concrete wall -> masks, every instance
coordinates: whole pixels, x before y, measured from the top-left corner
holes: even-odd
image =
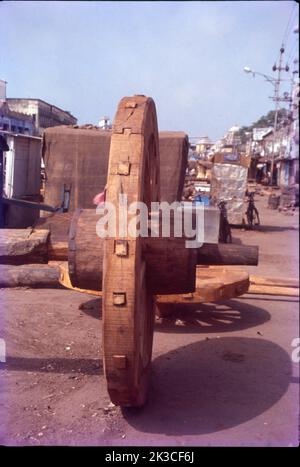
[[[19,137],[15,139],[15,153],[14,176],[14,182],[13,195],[14,197],[29,196],[35,196],[39,194],[40,188],[41,157],[41,142],[40,140],[23,137]]]
[[[5,157],[5,172],[4,188],[6,196],[33,201],[38,201],[40,193],[41,173],[41,140],[37,138],[33,138],[22,135],[8,135],[7,140],[10,150],[4,153]],[[6,206],[7,211],[6,218],[6,226],[12,228],[22,228],[30,226],[39,218],[39,210],[32,209],[14,206]]]

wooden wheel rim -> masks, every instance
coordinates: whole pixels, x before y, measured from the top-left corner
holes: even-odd
[[[154,310],[153,298],[147,289],[146,276],[146,266],[142,256],[142,237],[119,236],[119,215],[122,208],[118,208],[119,194],[126,194],[128,206],[133,202],[144,201],[149,207],[151,201],[159,201],[159,166],[158,135],[155,105],[152,99],[143,96],[124,97],[119,104],[113,125],[109,161],[106,200],[116,206],[117,238],[106,238],[104,244],[103,285],[103,336],[104,366],[109,395],[115,404],[125,406],[140,406],[145,403],[147,392],[152,351]]]

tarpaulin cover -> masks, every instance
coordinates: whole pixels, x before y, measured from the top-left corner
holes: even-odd
[[[245,196],[247,185],[247,175],[248,169],[240,165],[221,163],[215,163],[213,166],[211,178],[211,199],[213,204],[215,205],[222,200],[226,201],[228,205],[226,205],[229,223],[238,225],[242,224],[245,206]]]
[[[170,203],[181,200],[183,190],[188,154],[188,136],[183,132],[159,132],[160,169],[161,189],[161,201],[166,201]]]
[[[72,211],[79,207],[84,208],[94,208],[93,199],[95,195],[103,191],[106,184],[111,134],[108,130],[75,128],[68,126],[59,126],[44,130],[42,153],[45,165],[46,178],[45,185],[45,203],[54,206],[60,205],[64,184],[71,189],[69,210]],[[180,201],[183,189],[188,153],[188,136],[182,132],[159,132],[159,139],[161,182],[161,200],[171,202],[176,200]]]
[[[72,211],[79,207],[84,208],[94,208],[93,199],[95,195],[103,190],[106,184],[108,164],[108,159],[111,135],[108,131],[97,129],[84,129],[65,126],[59,126],[44,130],[42,152],[45,165],[46,178],[45,185],[45,203],[54,206],[60,206],[64,183],[67,188],[71,188],[69,210]]]

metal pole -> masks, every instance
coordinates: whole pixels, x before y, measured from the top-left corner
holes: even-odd
[[[3,152],[1,148],[0,151],[0,228],[3,228],[5,223],[4,214],[3,197],[3,178],[4,174],[3,165]]]
[[[5,209],[3,203],[3,195],[4,175],[4,151],[8,151],[9,149],[5,138],[1,135],[0,136],[0,228],[3,228],[5,225]]]
[[[271,175],[270,184],[272,187],[273,183],[274,171],[275,151],[275,147],[276,135],[278,122],[279,100],[280,102],[279,95],[279,90],[281,78],[281,71],[283,70],[282,65],[282,61],[284,50],[285,50],[283,44],[280,50],[279,65],[280,66],[276,67],[275,66],[275,71],[278,70],[278,76],[275,82],[274,92],[275,110],[274,120],[273,135],[272,151],[271,166]],[[276,181],[274,184],[276,185]]]

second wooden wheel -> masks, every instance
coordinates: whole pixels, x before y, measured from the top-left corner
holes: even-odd
[[[103,287],[103,337],[104,365],[109,395],[113,403],[123,406],[142,406],[146,400],[152,351],[154,316],[154,300],[147,287],[146,276],[146,265],[142,256],[142,246],[143,238],[133,235],[134,230],[140,226],[134,221],[139,212],[135,205],[124,224],[132,230],[120,232],[120,219],[126,216],[127,206],[120,204],[120,194],[129,207],[131,203],[142,201],[148,206],[148,213],[151,201],[159,201],[160,193],[158,134],[156,113],[154,101],[144,96],[125,97],[120,101],[113,125],[109,161],[106,200],[115,206],[116,216],[116,234],[114,238],[108,237],[104,241]]]

